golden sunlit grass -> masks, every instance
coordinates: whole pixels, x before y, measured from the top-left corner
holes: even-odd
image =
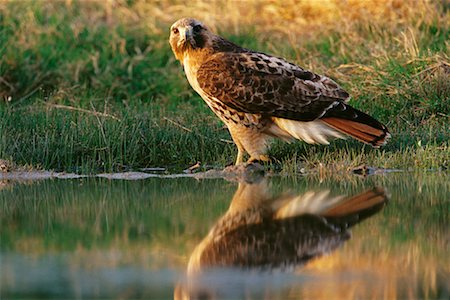
[[[284,57],[318,73],[329,75],[352,94],[351,104],[373,115],[389,127],[394,136],[384,152],[367,151],[358,144],[349,141],[334,143],[327,154],[321,146],[275,144],[271,154],[282,161],[300,161],[303,167],[312,168],[333,162],[345,167],[361,163],[392,168],[448,168],[448,151],[450,107],[450,42],[449,29],[450,11],[445,1],[353,0],[285,1],[190,1],[188,6],[185,1],[0,1],[0,158],[9,159],[18,163],[60,170],[84,172],[118,170],[134,167],[157,166],[173,164],[185,166],[200,161],[205,164],[224,165],[233,159],[236,149],[226,142],[231,137],[189,86],[168,45],[168,28],[177,18],[189,16],[202,20],[215,31],[243,46]],[[349,150],[342,147],[349,144]]]

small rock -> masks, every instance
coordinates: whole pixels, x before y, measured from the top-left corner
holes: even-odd
[[[366,176],[374,174],[376,169],[372,167],[370,167],[364,164],[361,165],[356,167],[352,169],[352,172],[355,174],[359,175]]]
[[[13,168],[13,163],[7,160],[0,159],[0,172],[5,173],[10,172]]]
[[[195,172],[195,171],[201,167],[201,166],[200,162],[197,162],[197,163],[187,169],[186,168],[183,172],[187,174],[191,174]]]

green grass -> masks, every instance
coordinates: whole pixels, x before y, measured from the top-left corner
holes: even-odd
[[[16,163],[40,168],[88,173],[144,167],[173,165],[183,168],[196,162],[221,167],[233,161],[237,152],[227,131],[188,84],[181,67],[175,60],[168,44],[168,28],[175,18],[151,14],[159,5],[137,1],[119,4],[111,12],[103,2],[48,2],[8,1],[0,4],[0,158],[12,160]],[[353,95],[352,105],[369,113],[387,125],[393,136],[389,144],[381,150],[375,150],[354,141],[336,141],[329,147],[309,145],[299,142],[291,144],[275,143],[269,154],[281,161],[284,170],[313,169],[323,165],[339,169],[352,167],[363,163],[379,167],[432,169],[447,168],[450,160],[450,81],[448,9],[422,4],[415,10],[412,4],[405,3],[401,8],[407,12],[387,20],[359,18],[347,19],[347,26],[334,26],[309,32],[281,30],[270,30],[270,19],[263,15],[260,23],[220,27],[220,33],[243,46],[285,57],[310,69],[334,78]],[[312,21],[322,22],[315,16]]]

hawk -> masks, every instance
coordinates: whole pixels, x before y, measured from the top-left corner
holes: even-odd
[[[245,152],[250,156],[248,162],[269,160],[266,152],[270,141],[273,137],[288,141],[296,139],[311,143],[329,144],[331,139],[349,136],[374,147],[379,147],[385,144],[390,135],[388,128],[370,116],[348,105],[349,94],[330,78],[304,69],[282,58],[243,48],[213,33],[200,21],[190,18],[184,18],[175,22],[171,27],[169,42],[176,58],[181,62],[190,85],[203,99],[211,109],[227,126],[238,150],[236,165],[243,163]]]
[[[196,247],[190,257],[188,267],[188,274],[193,274],[209,267],[223,267],[232,266],[247,269],[255,268],[272,269],[285,269],[301,265],[314,258],[330,252],[339,247],[350,238],[350,228],[381,210],[387,204],[388,198],[385,190],[379,187],[375,187],[359,194],[350,196],[335,194],[328,190],[308,190],[300,194],[274,194],[266,178],[260,182],[252,183],[240,182],[227,211],[210,230],[208,234]]]

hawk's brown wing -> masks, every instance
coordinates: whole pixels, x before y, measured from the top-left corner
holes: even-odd
[[[344,103],[349,99],[349,95],[332,80],[305,70],[282,59],[255,52],[237,53],[222,53],[216,54],[202,65],[197,72],[197,78],[199,86],[207,96],[216,98],[228,106],[241,112],[260,114],[276,117],[302,121],[310,121],[322,117],[330,108],[345,107]]]

